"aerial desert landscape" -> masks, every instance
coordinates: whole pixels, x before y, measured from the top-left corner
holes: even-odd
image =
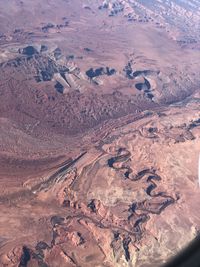
[[[180,251],[200,233],[200,185],[198,181],[198,167],[200,148],[200,0],[33,0],[0,0],[0,267],[159,267]]]

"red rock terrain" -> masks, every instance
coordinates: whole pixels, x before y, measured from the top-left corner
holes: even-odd
[[[0,0],[0,186],[0,267],[54,267],[79,266],[83,267],[102,266],[112,267],[119,266],[160,266],[170,257],[180,250],[198,234],[200,226],[199,208],[198,163],[200,145],[199,42],[198,34],[200,5],[197,1],[143,1],[86,1],[81,0],[67,1],[20,1],[12,0],[7,3]]]

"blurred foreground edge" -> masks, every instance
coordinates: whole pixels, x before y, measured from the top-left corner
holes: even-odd
[[[200,235],[198,235],[189,245],[189,246],[183,249],[180,253],[173,257],[165,264],[161,267],[200,267]]]

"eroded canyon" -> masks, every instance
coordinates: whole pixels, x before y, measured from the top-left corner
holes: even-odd
[[[150,1],[112,0],[102,1],[76,0],[23,1],[11,0],[7,3],[0,1],[0,154],[0,266],[19,267],[73,267],[160,266],[192,240],[199,232],[200,224],[199,209],[200,203],[198,181],[198,162],[200,146],[200,90],[199,52],[200,6],[198,1]]]

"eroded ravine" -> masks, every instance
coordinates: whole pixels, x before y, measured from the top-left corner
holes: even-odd
[[[153,151],[168,133],[177,133],[170,136],[170,142],[176,142],[178,133],[182,135],[191,124],[191,134],[195,136],[195,132],[199,125],[197,119],[186,124],[186,126],[166,129],[154,124],[154,116],[150,118],[143,118],[129,126],[123,126],[125,130],[117,130],[112,134],[106,135],[104,140],[86,153],[78,154],[73,159],[64,161],[46,175],[45,180],[34,187],[32,194],[28,197],[29,192],[20,198],[20,207],[24,214],[24,218],[29,221],[34,220],[38,225],[37,232],[41,226],[40,221],[44,220],[45,228],[41,231],[46,231],[45,235],[41,234],[33,242],[24,239],[16,242],[21,242],[20,266],[27,266],[33,261],[39,266],[96,266],[100,265],[105,262],[105,266],[119,266],[124,263],[128,266],[133,266],[133,258],[142,253],[142,246],[149,240],[159,244],[160,238],[157,232],[151,229],[152,222],[166,219],[166,214],[180,205],[176,192],[166,185],[166,179],[165,174],[154,159],[155,155]],[[29,203],[34,206],[35,212],[29,216],[27,212]],[[7,249],[16,246],[15,242],[7,240],[5,244]],[[156,138],[148,138],[149,129],[156,132]],[[145,159],[145,148],[152,156]],[[155,145],[150,151],[148,142]],[[12,204],[19,200],[13,196]],[[114,265],[106,265],[107,261]],[[52,259],[56,259],[57,261],[52,263]],[[140,147],[143,140],[144,146]],[[14,261],[13,256],[8,255]],[[141,155],[138,159],[136,155]]]
[[[124,214],[120,219],[115,212],[118,208],[116,204],[114,210],[104,204],[98,199],[93,199],[87,200],[87,195],[81,195],[80,199],[74,190],[79,190],[77,186],[74,186],[74,181],[68,188],[64,197],[62,207],[66,207],[67,216],[55,216],[51,218],[53,239],[49,248],[46,245],[44,249],[49,249],[54,250],[62,238],[61,233],[63,231],[67,231],[68,225],[71,225],[71,230],[69,232],[77,233],[79,239],[82,240],[80,246],[81,246],[86,242],[92,242],[84,238],[84,234],[76,227],[76,224],[84,228],[83,232],[85,231],[93,234],[93,242],[96,242],[95,232],[99,229],[110,230],[113,236],[110,246],[115,256],[122,252],[118,252],[122,249],[125,258],[128,263],[132,255],[129,249],[131,243],[137,251],[138,249],[137,243],[143,238],[145,231],[145,226],[148,220],[155,214],[159,215],[166,207],[174,203],[176,200],[164,192],[159,191],[157,188],[157,184],[161,181],[161,177],[157,174],[155,169],[151,169],[147,168],[140,171],[134,176],[130,163],[131,154],[126,148],[119,148],[115,156],[108,158],[107,163],[109,168],[114,169],[118,173],[123,173],[123,177],[121,176],[124,181],[131,181],[132,184],[142,182],[143,186],[145,185],[145,191],[148,197],[148,198],[142,201],[126,204],[124,204]],[[79,183],[82,178],[95,173],[97,174],[97,170],[101,166],[100,162],[102,157],[109,156],[104,154],[94,163],[89,166],[84,168],[82,174],[77,177],[77,172],[75,172],[75,178],[72,180]],[[79,266],[79,260],[74,256],[72,257],[68,255],[75,266]],[[89,190],[90,185],[89,184],[84,188]],[[101,248],[101,253],[106,253]],[[94,168],[94,172],[90,171]],[[93,225],[89,227],[88,225]]]

